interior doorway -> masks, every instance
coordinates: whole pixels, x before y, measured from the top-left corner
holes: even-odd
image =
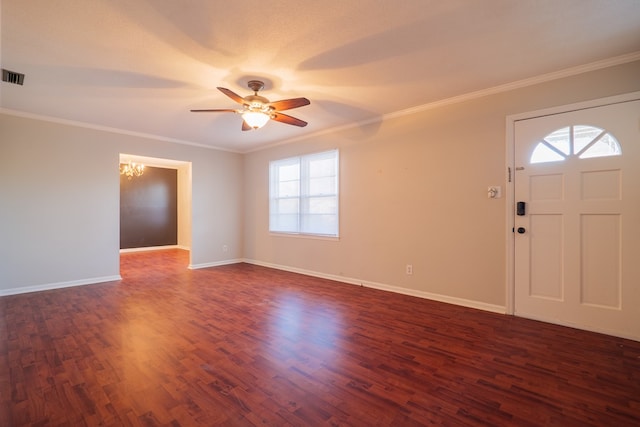
[[[181,249],[189,251],[190,255],[192,228],[191,220],[192,216],[192,181],[191,162],[121,153],[119,157],[120,165],[133,164],[144,165],[147,170],[154,170],[156,175],[163,175],[162,171],[174,176],[176,188],[167,190],[161,182],[152,183],[146,193],[161,192],[161,198],[172,197],[177,199],[170,202],[176,206],[175,219],[177,236],[175,245],[167,245],[163,243],[158,246],[144,245],[138,248],[119,248],[120,252],[145,251],[161,249]],[[120,215],[126,215],[127,211],[121,201]],[[130,180],[134,180],[138,177],[132,176]],[[128,195],[130,204],[132,196]],[[121,200],[123,189],[121,185]],[[146,200],[147,204],[154,202]],[[143,193],[141,197],[148,197]],[[159,242],[166,242],[160,238]],[[144,209],[138,212],[145,213]],[[120,228],[124,226],[121,221]],[[155,220],[148,217],[149,221]]]

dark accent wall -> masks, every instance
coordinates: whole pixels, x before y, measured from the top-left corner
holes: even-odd
[[[173,245],[177,245],[177,170],[153,167],[146,167],[143,176],[130,178],[120,174],[120,249]]]

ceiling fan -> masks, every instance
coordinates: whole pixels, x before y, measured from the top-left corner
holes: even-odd
[[[307,122],[285,114],[281,113],[281,111],[300,107],[311,104],[309,100],[303,97],[271,102],[266,98],[257,94],[264,86],[264,82],[257,80],[252,80],[248,82],[248,86],[255,94],[242,97],[227,88],[216,87],[223,93],[236,102],[242,104],[242,108],[236,109],[192,109],[191,112],[232,112],[241,114],[243,118],[242,129],[244,131],[261,128],[271,119],[283,123],[303,127],[307,125]]]

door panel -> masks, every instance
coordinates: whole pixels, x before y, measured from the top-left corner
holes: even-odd
[[[589,214],[582,215],[581,246],[581,303],[590,305],[616,309],[621,309],[621,279],[620,275],[621,259],[620,247],[622,226],[620,214]]]
[[[626,102],[519,121],[515,123],[515,200],[526,202],[525,216],[514,215],[515,229],[521,231],[514,234],[515,314],[522,316],[640,340],[640,213],[640,100]]]
[[[563,246],[563,216],[555,214],[546,214],[542,215],[534,214],[530,220],[530,258],[531,268],[529,296],[559,300],[563,300],[563,268],[562,264]]]

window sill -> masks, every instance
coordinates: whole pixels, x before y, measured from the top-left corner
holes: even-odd
[[[270,231],[269,234],[270,236],[279,237],[287,237],[298,238],[318,240],[333,241],[339,241],[341,237],[337,236],[319,235],[311,234],[297,233],[275,232]]]

